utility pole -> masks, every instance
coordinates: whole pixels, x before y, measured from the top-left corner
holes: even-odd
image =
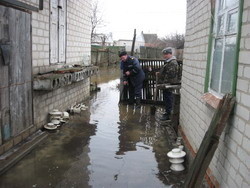
[[[134,49],[136,36],[136,29],[134,29],[134,34],[133,39],[131,52],[131,56],[135,55],[134,54]]]

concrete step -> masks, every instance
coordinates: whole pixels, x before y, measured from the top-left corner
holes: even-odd
[[[0,156],[0,175],[7,171],[7,170],[13,166],[30,152],[39,144],[43,141],[45,140],[45,139],[48,135],[47,133],[40,130],[38,131],[29,137],[24,141],[19,144],[7,152]]]

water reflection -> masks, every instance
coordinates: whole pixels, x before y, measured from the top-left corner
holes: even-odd
[[[169,144],[167,141],[167,133],[164,127],[160,126],[150,114],[149,106],[144,105],[140,109],[136,109],[132,106],[121,104],[119,106],[119,92],[118,88],[120,71],[117,69],[110,70],[105,74],[101,71],[102,77],[98,76],[92,78],[92,81],[97,81],[102,91],[93,94],[89,102],[85,102],[90,108],[78,115],[71,116],[70,122],[57,131],[56,133],[50,134],[46,142],[34,150],[14,167],[2,176],[0,178],[0,187],[58,187],[62,188],[75,187],[136,187],[168,187],[171,185],[179,185],[180,179],[169,171],[169,165],[167,155],[169,148]]]
[[[90,164],[90,159],[88,155],[90,149],[88,145],[90,139],[90,135],[94,135],[96,126],[89,123],[89,113],[86,113],[86,116],[72,116],[69,123],[55,132],[50,134],[45,142],[40,145],[12,168],[0,177],[0,187],[13,188],[40,187],[38,188],[57,187],[88,187],[89,176],[89,172],[86,165]]]

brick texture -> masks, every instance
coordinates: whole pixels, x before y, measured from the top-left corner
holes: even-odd
[[[64,111],[70,108],[71,105],[77,103],[81,102],[86,99],[89,95],[90,91],[89,82],[90,84],[89,77],[88,79],[73,84],[59,89],[48,92],[44,92],[36,91],[34,93],[34,114],[35,118],[34,123],[38,126],[36,127],[40,128],[47,123],[48,123],[48,115],[53,109],[57,109],[61,111]]]
[[[184,55],[183,71],[181,97],[180,124],[185,135],[194,150],[197,151],[214,114],[215,110],[201,99],[204,93],[204,88],[207,59],[207,53],[209,37],[211,11],[210,0],[187,0],[187,12],[186,33]],[[220,143],[211,163],[209,167],[211,170],[211,180],[216,184],[220,183],[220,187],[250,187],[250,169],[248,160],[250,153],[249,130],[250,132],[250,104],[249,106],[250,84],[250,66],[249,62],[250,52],[249,46],[250,34],[250,10],[249,1],[245,1],[243,15],[242,35],[240,49],[238,67],[237,94],[236,98],[237,102],[234,113],[230,119],[227,127],[220,139]]]

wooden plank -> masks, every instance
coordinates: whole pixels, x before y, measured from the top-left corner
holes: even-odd
[[[50,3],[50,13],[51,11],[50,18],[50,52],[50,63],[57,63],[58,61],[58,0],[51,0]]]
[[[9,113],[10,109],[9,102],[9,67],[5,65],[3,61],[2,62],[2,57],[0,54],[0,81],[1,79],[0,86],[0,136],[0,145],[6,140],[10,138],[10,117]],[[5,44],[9,42],[9,30],[8,32],[9,27],[8,20],[9,14],[8,9],[10,9],[3,6],[0,6],[0,44]]]
[[[206,171],[210,163],[217,148],[221,134],[225,127],[227,121],[235,103],[235,97],[234,97],[230,94],[226,94],[223,98],[218,107],[218,108],[215,113],[208,129],[200,146],[196,156],[191,166],[186,179],[185,180],[184,187],[189,188],[196,188],[200,187],[201,184]]]
[[[59,9],[59,17],[58,15],[59,23],[59,28],[58,32],[59,34],[58,38],[59,38],[58,44],[59,56],[59,62],[65,62],[66,52],[66,0],[60,0],[59,2],[59,6],[57,7],[61,7]]]
[[[31,66],[31,56],[30,23],[31,19],[29,14],[18,10],[10,9],[9,23],[9,27],[10,37],[12,47],[11,54],[9,75],[10,91],[10,110],[11,132],[11,136],[15,136],[28,127],[32,124],[32,103]]]

